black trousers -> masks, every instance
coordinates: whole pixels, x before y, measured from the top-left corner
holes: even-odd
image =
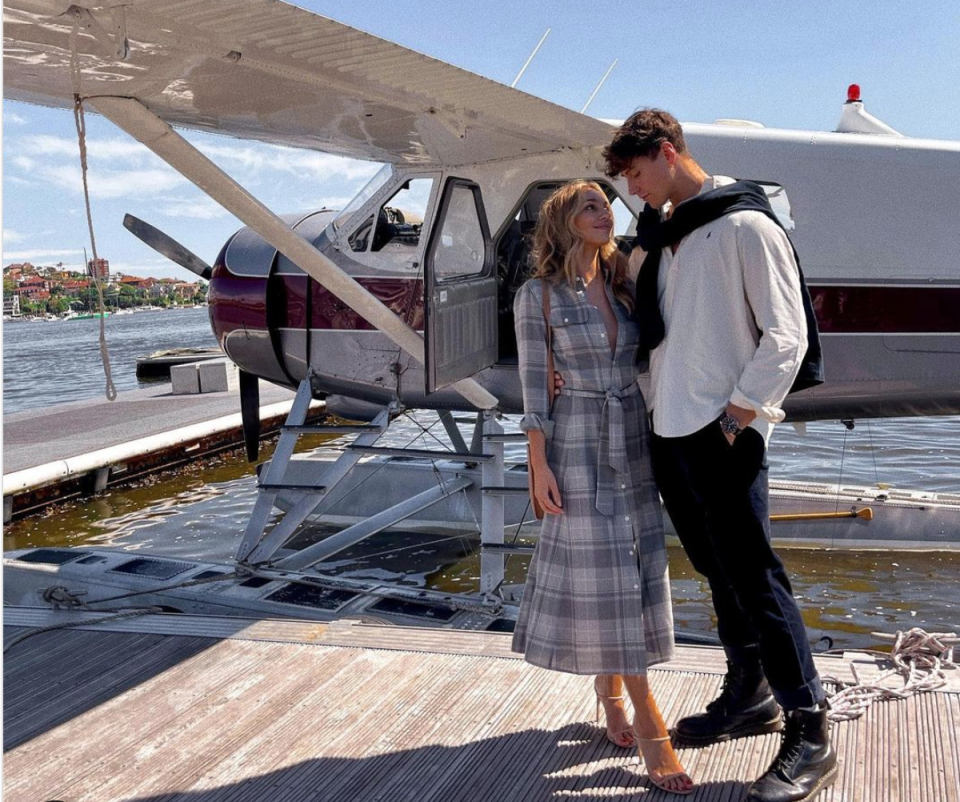
[[[743,662],[758,649],[763,670],[779,703],[786,709],[812,706],[824,700],[824,692],[813,662],[806,630],[783,565],[770,543],[768,472],[765,443],[760,433],[748,427],[730,446],[717,421],[690,435],[673,439],[652,435],[653,471],[666,508],[694,568],[708,579],[717,616],[719,637],[731,662]]]

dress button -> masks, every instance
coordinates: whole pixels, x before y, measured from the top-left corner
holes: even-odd
[[[624,489],[626,488],[626,484],[624,483],[622,483],[621,486],[622,489]]]
[[[634,584],[634,589],[639,589],[639,585],[638,584]]]
[[[605,334],[601,334],[600,336],[605,339]]]
[[[568,318],[564,318],[564,321],[565,323],[569,323],[569,319]]]
[[[635,550],[631,548],[629,551],[629,552],[632,556],[635,552]]]
[[[628,515],[626,516],[625,517],[625,521],[630,521],[630,516]]]

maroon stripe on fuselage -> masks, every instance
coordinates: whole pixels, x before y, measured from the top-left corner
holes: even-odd
[[[809,288],[821,332],[827,334],[843,333],[910,334],[928,333],[933,334],[960,333],[960,288],[936,286],[924,287],[891,285],[887,286],[846,286],[822,285]]]
[[[810,291],[821,332],[825,334],[857,333],[862,334],[960,334],[960,287],[824,285],[810,284]],[[210,291],[211,313],[215,332],[219,335],[243,326],[267,329],[266,279],[220,275],[213,278]],[[417,331],[424,329],[423,282],[418,279],[386,278],[358,278],[358,282]],[[375,330],[372,324],[315,281],[312,285],[310,328],[317,330]],[[306,295],[308,278],[302,275],[284,275],[271,278],[280,284],[283,301],[271,310],[271,320],[284,328],[303,329],[307,323]],[[271,297],[271,304],[277,304],[277,297]]]
[[[358,282],[415,330],[422,330],[424,323],[423,296],[423,282],[415,279],[357,278]],[[312,282],[311,328],[321,330],[375,330],[373,325],[317,282]],[[281,276],[286,298],[285,308],[281,313],[278,309],[278,320],[285,320],[281,325],[289,328],[302,328],[306,327],[307,313],[306,294],[307,276]]]

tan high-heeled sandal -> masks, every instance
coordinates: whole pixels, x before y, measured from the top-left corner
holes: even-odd
[[[613,744],[621,748],[634,748],[636,745],[636,738],[633,727],[629,726],[622,730],[612,733],[607,722],[607,715],[605,701],[615,702],[624,700],[624,695],[616,696],[608,696],[601,694],[597,688],[595,679],[594,684],[594,688],[596,700],[596,707],[595,722],[599,727],[600,721],[600,714],[601,706],[603,706],[604,712],[605,736]]]
[[[654,748],[659,752],[661,747],[659,745],[665,742],[670,742],[671,738],[667,736],[652,738],[638,738],[639,754],[646,768],[648,778],[653,785],[669,793],[684,795],[692,793],[695,787],[692,780],[685,770],[676,771],[668,774],[658,775],[652,757]],[[675,778],[685,778],[690,786],[678,789],[667,787],[666,783]],[[651,745],[649,756],[644,744]],[[658,746],[653,747],[654,743]]]

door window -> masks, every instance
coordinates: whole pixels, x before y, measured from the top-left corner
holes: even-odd
[[[475,194],[471,187],[457,185],[452,187],[441,230],[436,245],[433,262],[435,278],[440,282],[479,274],[485,269],[485,251],[483,230],[481,226]]]

